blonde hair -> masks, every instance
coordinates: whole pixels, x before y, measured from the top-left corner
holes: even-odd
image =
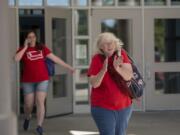
[[[103,42],[114,42],[116,46],[116,50],[120,50],[123,45],[124,45],[123,42],[112,33],[108,32],[104,32],[104,33],[99,34],[97,38],[95,43],[97,48],[96,54],[97,53],[103,54],[102,53],[101,49],[100,51]]]

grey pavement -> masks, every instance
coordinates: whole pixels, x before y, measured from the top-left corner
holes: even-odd
[[[152,112],[133,112],[133,114],[131,118],[127,132],[127,135],[180,135],[180,111],[156,111]],[[98,132],[98,131],[94,122],[90,115],[91,114],[69,114],[71,115],[67,115],[58,117],[50,118],[46,118],[44,123],[45,135],[86,135],[80,133],[85,131],[92,132]],[[34,118],[31,122],[31,126],[28,132],[23,131],[22,126],[23,121],[21,117],[19,120],[19,135],[33,135],[35,134],[36,122]],[[76,131],[76,132],[71,132],[70,134],[70,131]],[[77,133],[77,130],[78,131],[82,131],[81,132]]]

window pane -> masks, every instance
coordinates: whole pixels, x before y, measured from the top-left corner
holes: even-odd
[[[15,0],[9,0],[9,4],[10,6],[14,6],[15,4]]]
[[[111,6],[115,5],[115,0],[92,0],[92,5],[95,6]]]
[[[32,13],[35,17],[36,14],[36,16],[40,16],[44,15],[44,10],[38,9],[34,9],[32,12]]]
[[[162,93],[167,94],[180,93],[180,72],[155,72],[155,87],[156,93]]]
[[[86,10],[79,10],[75,11],[75,35],[88,35],[88,11]]]
[[[154,5],[152,6],[165,5],[166,4],[166,0],[145,0],[145,5]]]
[[[38,9],[19,9],[19,15],[22,16],[31,16],[33,17],[38,16],[44,16],[44,10]]]
[[[43,4],[43,0],[19,0],[19,5],[22,6],[42,6]]]
[[[155,62],[179,62],[180,60],[180,24],[180,19],[155,19],[154,26],[155,24],[155,31],[154,35],[155,41],[155,47],[154,52],[155,50],[154,56]]]
[[[47,0],[47,4],[53,6],[69,6],[70,5],[70,1],[69,3],[70,0]]]
[[[58,76],[53,76],[53,97],[56,98],[62,97],[66,97],[67,93],[66,92],[67,87],[65,86],[67,86],[66,81],[67,83],[66,79],[67,75],[56,75]]]
[[[89,60],[88,55],[89,57],[88,50],[89,50],[88,45],[88,40],[77,40],[75,41],[76,49],[76,58],[75,62],[76,60],[76,65],[79,66],[88,65],[88,58]]]
[[[57,56],[61,58],[65,61],[67,60],[66,57],[66,39],[67,41],[66,36],[66,19],[62,18],[53,18],[52,21],[52,30],[53,34],[52,32],[53,51]]]
[[[74,5],[79,6],[88,6],[88,0],[72,0],[74,1]]]
[[[110,6],[115,5],[115,0],[103,0],[103,6]]]
[[[92,5],[95,6],[102,6],[103,2],[103,0],[92,0]]]
[[[124,19],[105,19],[107,20],[103,20],[101,23],[101,32],[111,32],[115,34],[116,36],[122,40],[124,44],[123,48],[124,48],[128,51],[130,47],[130,45],[132,45],[131,41],[132,42],[131,38],[132,40],[131,36],[132,38],[132,20]]]
[[[66,44],[66,19],[62,18],[53,18],[52,21],[52,41],[53,45],[52,49],[55,55],[56,55],[61,58],[65,61],[66,61],[66,49],[67,45]],[[63,74],[53,77],[53,94],[54,98],[63,97],[67,96],[66,95],[67,83],[67,75],[62,75]]]
[[[119,0],[119,3],[118,1],[119,6],[125,6],[123,5],[130,6],[135,6],[140,5],[140,0]]]
[[[76,85],[76,90],[75,94],[76,104],[88,104],[89,97],[88,90],[89,88],[87,74],[87,69],[80,69],[76,70],[76,76],[75,74],[76,79],[75,77]]]
[[[180,5],[180,0],[171,0],[171,4],[174,5]]]

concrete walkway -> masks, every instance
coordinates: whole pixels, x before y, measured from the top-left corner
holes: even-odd
[[[180,135],[180,111],[159,111],[157,112],[134,112],[130,121],[127,133],[127,135]],[[98,132],[94,122],[89,114],[74,114],[76,115],[71,114],[71,115],[62,116],[53,118],[46,118],[44,124],[45,131],[45,135],[84,135],[86,134],[81,134],[82,132],[77,133],[77,131],[85,131]],[[19,121],[19,135],[34,135],[35,133],[36,123],[35,119],[32,120],[30,129],[28,132],[24,132],[22,128],[22,125],[23,121],[21,118]],[[71,134],[70,131],[74,131]]]

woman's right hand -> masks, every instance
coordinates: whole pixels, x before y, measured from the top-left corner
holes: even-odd
[[[17,62],[20,61],[28,47],[28,44],[29,42],[27,38],[24,42],[24,46],[23,49],[22,49],[17,53],[16,54],[14,58],[16,62],[17,60]]]
[[[24,43],[24,47],[27,48],[29,43],[29,40],[27,39],[25,39]]]
[[[99,73],[93,76],[93,75],[89,77],[90,82],[93,88],[96,88],[100,86],[104,77],[104,76],[106,73],[108,69],[108,57],[106,57],[106,59],[104,61],[102,68]]]

